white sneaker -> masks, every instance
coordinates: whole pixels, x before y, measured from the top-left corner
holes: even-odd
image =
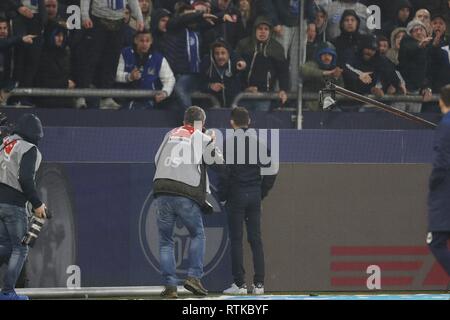
[[[224,294],[237,295],[243,295],[247,294],[247,288],[246,284],[245,284],[240,287],[239,287],[234,283],[233,283],[230,288],[227,289],[223,291]]]
[[[105,99],[101,99],[100,104],[100,109],[114,109],[116,110],[120,108],[122,106],[117,103],[111,98],[103,98]]]
[[[257,295],[263,295],[264,293],[264,288],[263,284],[259,283],[255,285],[254,283],[252,286],[252,294]]]
[[[85,98],[81,97],[79,98],[77,98],[75,102],[75,107],[78,109],[83,109],[87,108],[87,104]]]

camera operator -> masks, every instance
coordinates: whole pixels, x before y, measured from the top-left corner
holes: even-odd
[[[209,134],[201,133],[206,119],[204,109],[194,106],[187,109],[184,116],[184,126],[174,129],[166,135],[155,157],[156,172],[154,179],[154,191],[159,233],[159,241],[160,263],[165,289],[160,295],[166,298],[177,298],[177,283],[173,233],[176,221],[180,220],[189,232],[190,237],[189,260],[189,268],[184,287],[196,295],[206,296],[208,292],[203,286],[200,280],[203,275],[203,262],[205,251],[205,236],[202,213],[211,213],[212,208],[206,200],[206,196],[209,192],[209,181],[206,169],[206,159],[210,156],[219,163],[224,162],[215,146],[215,135],[213,131]],[[208,150],[212,151],[208,154]]]
[[[28,246],[22,244],[22,240],[28,230],[28,220],[25,206],[27,201],[32,204],[35,216],[39,218],[46,218],[45,206],[39,198],[35,184],[35,175],[40,165],[42,157],[37,146],[39,142],[43,137],[43,128],[40,120],[34,114],[24,114],[18,121],[11,135],[4,138],[3,143],[0,147],[0,260],[0,266],[6,263],[7,267],[2,290],[0,294],[0,300],[28,300],[28,297],[17,295],[14,288],[28,253]]]

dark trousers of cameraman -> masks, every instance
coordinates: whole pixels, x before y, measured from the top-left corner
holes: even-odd
[[[245,284],[245,272],[243,258],[243,226],[245,221],[247,235],[247,239],[250,245],[253,257],[254,275],[254,284],[264,284],[265,271],[263,246],[261,236],[261,194],[260,190],[250,191],[246,191],[234,190],[232,194],[227,201],[226,208],[228,220],[229,236],[231,243],[232,273],[234,279],[234,283],[239,287]]]
[[[102,89],[112,89],[114,85],[115,81],[118,64],[123,44],[125,32],[123,20],[117,21],[113,21],[97,18],[93,15],[92,19],[93,23],[93,28],[84,30],[83,38],[80,44],[79,53],[77,56],[76,70],[77,86],[80,88],[88,88],[92,85]]]
[[[35,15],[31,20],[19,15],[13,21],[14,34],[22,37],[26,35],[37,35],[33,40],[33,44],[26,44],[22,43],[16,50],[14,77],[19,83],[19,87],[33,87],[36,75],[38,71],[44,41],[43,38],[43,27],[39,16]]]

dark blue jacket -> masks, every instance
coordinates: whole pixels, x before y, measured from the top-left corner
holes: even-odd
[[[447,113],[437,129],[434,144],[434,157],[433,168],[429,183],[429,196],[428,200],[429,214],[428,213],[429,232],[450,232],[450,113]]]
[[[161,52],[166,58],[174,73],[175,74],[187,74],[191,73],[189,59],[187,40],[187,33],[190,28],[189,26],[195,24],[195,31],[199,33],[199,37],[198,51],[200,52],[202,41],[202,32],[213,26],[207,24],[203,18],[203,13],[192,13],[176,17],[174,17],[169,20],[167,32],[157,37],[156,45],[155,49]],[[199,52],[199,58],[201,58],[201,54]]]
[[[12,60],[13,54],[12,50],[14,46],[20,44],[22,40],[20,36],[15,36],[4,39],[0,39],[0,89],[4,88],[8,88],[12,86],[12,73],[11,75],[12,67]]]
[[[246,161],[239,161],[241,155],[237,151],[243,152],[244,150],[238,147],[239,144],[236,137],[230,138],[224,143],[224,149],[223,156],[226,162],[225,168],[222,168],[219,174],[219,196],[221,201],[228,201],[234,194],[238,194],[242,192],[261,192],[261,199],[264,199],[272,188],[276,179],[276,175],[261,175],[261,168],[269,167],[270,165],[265,165],[259,160],[260,148],[267,148],[261,153],[271,157],[270,149],[264,144],[254,135],[248,134],[245,140],[245,154],[242,158]],[[227,146],[229,139],[234,139],[234,160],[230,163],[232,157],[228,155]],[[250,142],[255,143],[258,147],[258,154],[257,158],[253,158],[250,154],[251,146]],[[243,129],[247,134],[249,129]],[[244,162],[241,164],[237,163]]]

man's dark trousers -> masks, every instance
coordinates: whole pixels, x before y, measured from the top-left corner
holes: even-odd
[[[242,286],[245,282],[245,272],[243,262],[243,224],[246,223],[247,237],[253,254],[254,276],[254,284],[260,283],[263,284],[265,272],[264,267],[264,258],[263,247],[261,237],[261,192],[259,189],[252,191],[245,191],[237,189],[233,191],[228,200],[226,206],[228,220],[229,236],[231,243],[232,271],[234,281],[238,286]]]

